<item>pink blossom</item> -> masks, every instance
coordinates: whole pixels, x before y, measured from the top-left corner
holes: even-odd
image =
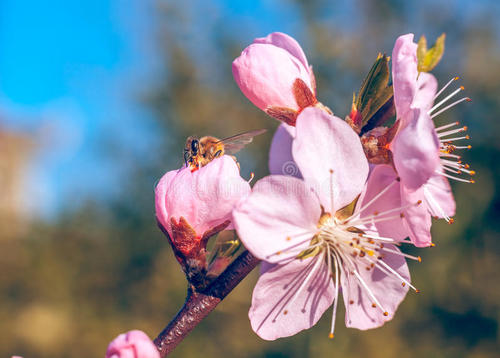
[[[394,98],[399,128],[390,148],[393,153],[394,164],[401,181],[401,199],[403,205],[411,200],[422,201],[422,206],[410,207],[416,216],[407,216],[405,221],[408,225],[411,240],[418,246],[427,246],[431,244],[430,229],[431,215],[452,222],[451,216],[455,215],[455,202],[447,178],[468,182],[474,182],[457,176],[463,173],[474,175],[474,171],[470,170],[468,165],[461,162],[461,157],[453,153],[458,149],[464,149],[468,147],[456,145],[455,141],[468,139],[468,136],[456,135],[465,131],[467,127],[458,127],[458,121],[436,128],[433,121],[436,116],[457,104],[470,99],[465,97],[441,109],[446,103],[464,88],[461,87],[435,105],[434,100],[451,84],[459,78],[454,78],[437,93],[437,80],[430,73],[417,73],[417,46],[413,41],[413,33],[398,38],[392,53]],[[417,228],[414,224],[421,225]]]
[[[275,32],[264,38],[258,38],[249,46],[245,48],[240,56],[234,60],[232,67],[234,79],[246,97],[259,108],[265,111],[270,115],[294,126],[296,115],[304,108],[317,103],[314,76],[302,49],[295,39],[283,33]]]
[[[271,340],[295,334],[314,325],[328,308],[333,304],[332,323],[330,337],[334,334],[335,317],[340,291],[343,296],[346,312],[345,322],[348,327],[367,329],[378,327],[392,318],[398,306],[411,286],[409,272],[403,255],[394,244],[399,240],[380,236],[373,224],[377,219],[363,215],[364,209],[361,205],[352,213],[342,216],[338,210],[353,202],[363,191],[368,174],[368,165],[358,136],[347,123],[316,108],[307,108],[298,116],[295,137],[292,144],[292,155],[304,179],[281,175],[271,175],[257,182],[249,196],[238,204],[233,212],[234,225],[244,245],[257,257],[265,261],[262,265],[260,278],[254,289],[251,308],[249,314],[252,327],[261,338]],[[388,213],[379,213],[383,217]]]
[[[112,341],[109,345],[106,352],[106,358],[159,358],[160,354],[154,344],[144,332],[137,330],[133,330],[126,333],[121,334]]]
[[[172,237],[172,220],[177,223],[182,216],[192,228],[200,235],[231,218],[231,212],[236,202],[250,193],[250,185],[239,175],[239,169],[235,161],[227,155],[214,160],[205,166],[194,172],[185,167],[180,169],[167,172],[160,180],[155,189],[155,206],[157,219]]]

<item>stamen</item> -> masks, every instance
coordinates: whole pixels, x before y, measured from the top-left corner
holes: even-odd
[[[474,183],[475,181],[471,179],[470,180],[464,179],[457,177],[451,175],[437,170],[435,172],[444,176],[448,178],[456,180],[461,182],[470,183]]]
[[[458,125],[459,125],[459,122],[457,121],[446,125],[441,126],[437,128],[436,129],[437,133],[438,132],[445,129]]]
[[[438,103],[433,106],[428,112],[429,115],[431,115],[433,111],[440,107],[442,104],[446,103],[446,102],[457,94],[465,89],[462,85],[461,87],[460,87],[445,98]]]
[[[334,206],[333,189],[334,185],[333,180],[333,173],[334,173],[333,169],[331,169],[329,170],[330,174],[330,194],[331,206],[331,210],[333,210]]]
[[[299,288],[295,291],[291,299],[287,302],[287,306],[293,307],[293,305],[299,293],[303,290],[310,280],[311,278],[316,272],[318,268],[323,262],[324,258],[324,253],[321,257],[317,256],[314,265],[303,281]]]
[[[390,271],[395,275],[402,281],[408,285],[410,287],[417,292],[420,291],[414,287],[410,282],[405,279],[396,271],[382,260],[378,260],[380,261],[377,261],[377,264],[383,265],[384,267]]]
[[[344,224],[348,223],[350,219],[351,219],[359,214],[377,200],[384,194],[397,182],[399,178],[397,178],[388,185],[380,192],[373,198],[367,203],[364,205],[355,213],[343,221],[343,225]]]
[[[381,249],[386,252],[390,252],[394,254],[408,258],[416,261],[421,262],[421,257],[419,256],[415,256],[404,253],[400,251],[394,250],[385,247]]]
[[[467,130],[467,126],[462,127],[457,129],[451,130],[445,132],[439,133],[437,133],[438,137],[440,138],[453,134],[466,131]]]
[[[456,101],[435,113],[431,115],[431,118],[434,118],[440,114],[453,107],[460,103],[465,101],[469,102],[472,100],[468,97],[464,97]]]
[[[387,315],[387,312],[380,303],[375,296],[371,290],[365,282],[361,277],[357,271],[358,270],[354,270],[353,272],[356,277],[361,284],[364,289],[365,289],[372,299],[376,304],[382,311],[385,316]]]
[[[305,235],[310,235],[308,238],[297,243],[291,245],[285,248],[267,256],[266,255],[266,259],[268,259],[274,256],[281,255],[281,254],[299,246],[311,240],[314,235],[314,233],[310,231],[308,231],[303,233],[294,235],[294,237],[297,237]],[[287,240],[289,236],[284,240]]]
[[[334,337],[334,333],[336,316],[338,300],[339,288],[339,270],[338,266],[339,266],[337,257],[335,256],[334,255],[335,271],[335,297],[333,307],[332,319],[330,332],[329,337],[332,338]],[[330,250],[328,247],[328,256],[330,256]]]
[[[455,77],[453,77],[444,87],[440,89],[436,95],[435,94],[434,100],[450,85],[455,81],[459,80],[459,77],[457,76]]]
[[[250,175],[250,177],[248,181],[247,181],[249,185],[251,183],[255,176],[254,172],[251,172]]]

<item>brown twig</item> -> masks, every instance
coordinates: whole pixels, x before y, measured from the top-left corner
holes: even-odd
[[[258,264],[259,260],[246,250],[211,284],[206,289],[201,292],[197,292],[189,288],[186,300],[182,308],[175,317],[156,338],[154,342],[159,351],[162,358],[167,356],[213,309],[238,285],[240,281],[250,273]]]

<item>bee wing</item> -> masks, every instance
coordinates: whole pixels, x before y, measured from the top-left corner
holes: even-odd
[[[245,146],[252,142],[254,137],[263,133],[266,132],[266,129],[258,129],[260,130],[255,130],[243,133],[236,135],[220,140],[224,145],[224,150],[225,154],[232,155],[239,151]]]

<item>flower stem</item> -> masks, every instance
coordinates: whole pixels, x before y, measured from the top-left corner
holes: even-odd
[[[174,318],[157,337],[154,342],[159,351],[162,358],[167,356],[213,309],[238,285],[241,280],[245,277],[257,266],[260,261],[249,252],[245,251],[232,263],[228,267],[217,279],[204,290],[200,292],[196,292],[190,287],[188,290],[186,301],[181,309]]]

